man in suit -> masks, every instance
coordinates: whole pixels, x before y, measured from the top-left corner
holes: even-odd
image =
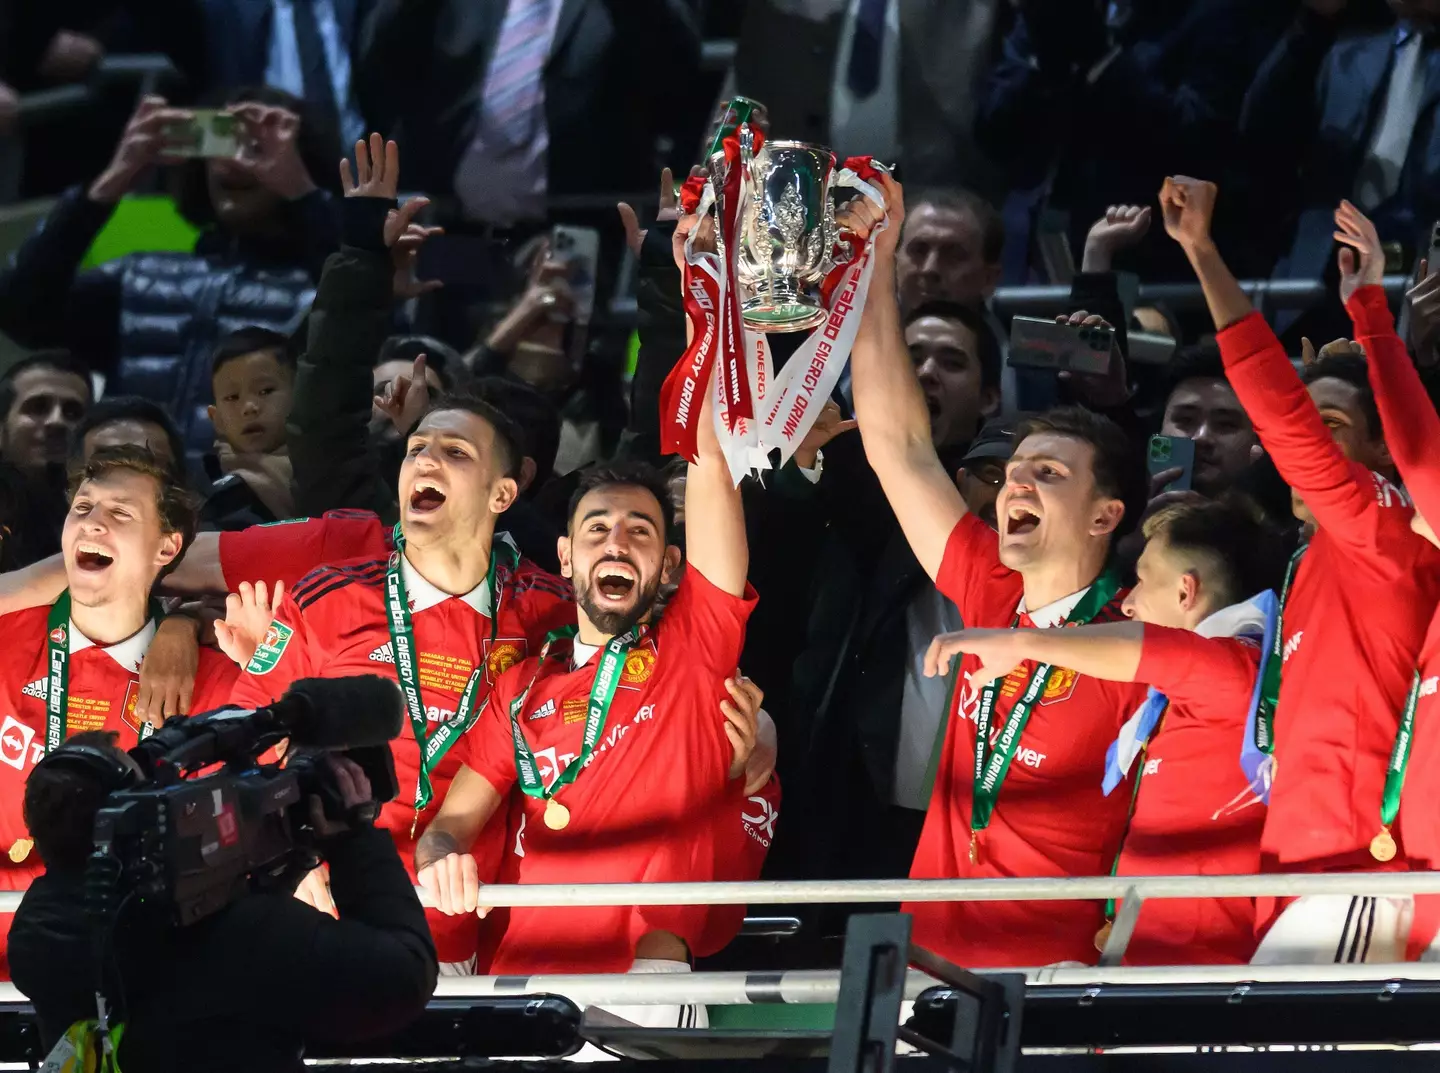
[[[869,155],[901,163],[907,183],[970,187],[995,200],[1004,192],[1002,174],[974,142],[973,129],[979,78],[992,60],[1005,16],[1005,0],[949,0],[944,4],[921,0],[751,0],[742,25],[734,72],[737,91],[767,104],[775,136],[831,145],[840,155]]]
[[[405,145],[407,178],[434,195],[457,194],[464,219],[502,227],[545,218],[546,196],[649,188],[655,179],[657,136],[674,131],[674,106],[698,67],[700,37],[690,0],[381,0],[363,31],[357,82],[365,114]]]
[[[1350,199],[1373,220],[1383,241],[1399,243],[1408,257],[1426,249],[1429,225],[1440,215],[1440,129],[1436,106],[1440,97],[1440,0],[1388,0],[1399,21],[1375,32],[1337,38],[1337,24],[1347,0],[1307,0],[1298,18],[1262,65],[1246,97],[1240,121],[1253,167],[1264,169],[1271,198],[1255,205],[1255,212],[1281,216],[1293,224],[1273,273],[1278,278],[1320,278],[1333,270],[1333,212],[1337,201]],[[1294,328],[1321,339],[1348,333],[1349,323],[1337,305],[1326,305]],[[1287,329],[1297,319],[1294,313],[1278,317],[1276,329]],[[1334,319],[1339,330],[1323,335]]]
[[[261,83],[283,89],[307,101],[316,114],[328,120],[339,131],[341,152],[366,134],[352,86],[352,65],[361,25],[374,5],[374,0],[199,0],[204,23],[209,90],[217,91]]]

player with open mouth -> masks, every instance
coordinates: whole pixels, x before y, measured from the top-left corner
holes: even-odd
[[[0,692],[6,713],[0,721],[0,870],[0,889],[21,890],[44,868],[31,848],[21,809],[24,781],[35,763],[73,734],[88,731],[115,731],[120,748],[133,747],[150,728],[136,713],[140,667],[162,617],[151,591],[179,560],[196,531],[195,507],[187,492],[147,449],[127,446],[101,448],[72,477],[72,495],[62,534],[62,551],[67,587],[51,605],[34,607],[0,617],[0,635],[7,640],[0,663]],[[189,711],[217,709],[227,701],[239,668],[217,650],[202,647]]]

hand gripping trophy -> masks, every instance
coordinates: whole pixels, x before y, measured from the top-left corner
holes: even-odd
[[[844,190],[869,199],[883,210],[883,196],[873,180],[883,170],[867,157],[850,157],[837,169],[834,152],[822,146],[792,141],[768,141],[753,120],[754,103],[737,98],[727,108],[707,163],[709,175],[690,178],[681,190],[682,212],[715,218],[716,251],[696,250],[697,226],[688,233],[685,250],[684,302],[694,332],[691,344],[666,381],[661,396],[663,449],[694,459],[701,400],[698,396],[716,365],[714,413],[717,433],[735,481],[770,468],[770,453],[778,448],[782,467],[809,431],[839,380],[857,331],[869,286],[874,235],[889,222],[882,222],[863,244],[837,227],[835,197]],[[767,336],[770,332],[811,332],[781,369],[775,369]]]

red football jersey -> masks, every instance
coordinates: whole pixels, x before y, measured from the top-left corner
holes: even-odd
[[[1387,866],[1375,861],[1367,849],[1379,830],[1385,771],[1431,615],[1440,597],[1440,552],[1410,529],[1411,506],[1406,495],[1383,478],[1346,459],[1334,441],[1279,342],[1259,314],[1253,314],[1218,335],[1231,383],[1280,473],[1305,502],[1319,525],[1294,578],[1283,618],[1283,673],[1275,721],[1274,778],[1261,847],[1267,867],[1282,870],[1392,870],[1406,867],[1403,852]]]
[[[1261,654],[1258,642],[1236,638],[1205,638],[1189,631],[1147,625],[1138,678],[1165,694],[1170,702],[1144,756],[1144,769],[1117,875],[1185,875],[1252,874],[1259,871],[1261,834],[1266,812],[1262,799],[1251,789],[1238,761]],[[1256,945],[1254,899],[1152,899],[1145,901],[1124,962],[1139,965],[1248,963]]]
[[[1440,526],[1440,459],[1435,452],[1440,440],[1440,420],[1403,341],[1397,336],[1383,287],[1360,287],[1347,306],[1354,323],[1356,340],[1364,347],[1370,376],[1390,452],[1419,513],[1433,526]],[[1439,607],[1431,619],[1419,659],[1421,679],[1409,763],[1407,767],[1398,824],[1405,850],[1411,862],[1424,869],[1440,869],[1440,808],[1435,807],[1440,789],[1440,724],[1436,721],[1440,706],[1440,612]]]
[[[755,595],[750,589],[742,599],[720,591],[691,566],[657,624],[628,655],[604,730],[585,769],[557,797],[570,811],[570,824],[557,832],[544,825],[544,803],[517,792],[519,820],[502,873],[503,882],[567,884],[715,878],[715,857],[739,836],[716,831],[717,816],[733,818],[744,801],[743,781],[727,778],[733,752],[723,728],[724,679],[735,673]],[[632,966],[636,941],[651,930],[674,931],[694,949],[704,948],[712,916],[707,907],[597,907],[557,909],[513,908],[491,968],[494,973],[625,972]],[[519,721],[547,787],[581,750],[588,699],[598,664],[598,653],[576,669],[563,652],[548,659],[524,702]],[[535,677],[539,661],[532,657],[501,676],[482,721],[459,744],[465,762],[507,798],[517,779],[509,705]],[[704,817],[704,838],[694,839],[698,817]],[[689,842],[693,866],[681,860]]]
[[[8,639],[0,656],[0,700],[6,713],[0,723],[0,889],[23,890],[44,867],[33,852],[16,862],[28,843],[16,847],[17,840],[28,838],[22,816],[23,786],[34,764],[44,757],[48,688],[48,606],[40,606],[0,617],[0,635]],[[109,730],[119,732],[118,746],[126,750],[137,744],[140,724],[134,713],[139,693],[139,668],[154,632],[153,623],[125,641],[107,647],[95,646],[71,625],[66,737],[86,731]],[[227,702],[239,669],[217,650],[202,647],[191,707],[194,714],[215,709]]]
[[[979,661],[965,655],[927,815],[911,872],[911,878],[1055,877],[1110,874],[1129,810],[1128,782],[1107,798],[1101,788],[1108,746],[1146,694],[1144,686],[1103,682],[1060,668],[1032,712],[987,828],[980,836],[978,864],[969,859],[975,728],[980,694],[970,683]],[[1094,937],[1104,921],[1102,902],[974,902],[906,904],[914,919],[913,941],[964,967],[1033,966],[1065,960],[1089,962],[1097,958]],[[936,587],[956,604],[966,627],[1011,627],[1023,594],[1022,577],[999,562],[997,533],[968,513],[951,532]],[[997,737],[1036,664],[1026,663],[1001,684],[992,716],[992,734]],[[1093,621],[1118,621],[1123,593],[1118,593]]]
[[[227,589],[233,593],[242,581],[282,582],[288,591],[307,574],[321,565],[361,558],[384,558],[393,549],[392,528],[383,525],[374,513],[356,510],[337,510],[316,518],[299,518],[258,525],[235,531],[222,531],[219,536],[219,554],[222,572]]]
[[[499,564],[500,591],[498,620],[493,641],[488,580],[463,597],[451,597],[435,588],[403,560],[402,575],[411,611],[422,700],[430,725],[452,719],[474,667],[483,663],[487,671],[475,694],[475,706],[481,706],[504,669],[538,651],[547,632],[576,620],[570,584],[522,560],[516,571]],[[307,677],[338,677],[373,674],[395,679],[394,653],[385,609],[386,558],[364,558],[315,569],[286,595],[277,619],[293,631],[273,668],[264,674],[241,674],[233,700],[247,707],[266,703],[281,695],[292,681]],[[392,744],[400,796],[384,806],[378,823],[390,831],[412,876],[415,839],[434,816],[459,766],[460,745],[452,746],[432,772],[433,799],[417,824],[414,807],[420,754],[408,717],[400,735]],[[443,962],[462,961],[475,953],[478,931],[474,919],[429,913]],[[503,823],[490,824],[476,852],[484,878],[494,879],[504,839]]]

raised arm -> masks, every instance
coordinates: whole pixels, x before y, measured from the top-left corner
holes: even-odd
[[[896,248],[904,211],[901,185],[881,177],[891,224],[878,235],[872,255],[875,261],[869,292],[851,357],[854,407],[867,457],[918,561],[933,580],[939,573],[948,540],[967,508],[952,478],[940,461],[933,446],[927,407],[904,340],[896,292]],[[867,202],[856,211],[869,208]]]
[[[1398,336],[1382,285],[1385,258],[1374,224],[1347,201],[1336,211],[1337,236],[1347,247],[1340,254],[1341,294],[1354,325],[1355,339],[1365,351],[1369,376],[1382,422],[1387,447],[1418,510],[1427,520],[1440,521],[1440,459],[1435,452],[1440,443],[1440,420],[1404,343]]]
[[[1181,245],[1200,280],[1214,323],[1230,382],[1282,477],[1301,496],[1319,526],[1360,551],[1371,546],[1380,508],[1370,483],[1357,480],[1357,471],[1336,444],[1274,332],[1255,311],[1211,240],[1210,225],[1217,191],[1214,184],[1186,178],[1167,179],[1160,195],[1166,230]]]

